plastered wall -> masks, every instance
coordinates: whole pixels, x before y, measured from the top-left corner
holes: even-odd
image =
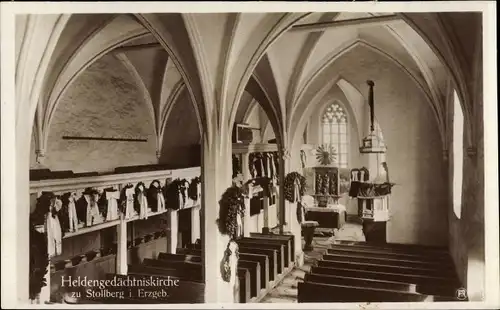
[[[397,183],[390,198],[392,218],[388,225],[388,242],[434,245],[448,245],[448,211],[446,207],[448,187],[446,183],[446,165],[442,157],[442,144],[436,122],[430,106],[423,93],[406,73],[386,57],[364,46],[357,46],[338,60],[328,71],[347,80],[365,96],[369,95],[366,80],[370,79],[375,82],[375,93],[376,117],[382,129],[388,149],[386,156],[392,182]]]
[[[474,131],[473,135],[477,147],[468,150],[467,140],[464,135],[464,152],[461,215],[460,219],[454,214],[452,195],[448,201],[449,224],[449,248],[456,267],[457,273],[467,291],[470,300],[479,301],[484,298],[485,276],[485,249],[485,245],[484,207],[498,207],[485,205],[484,194],[484,128],[482,95],[478,95],[474,103],[474,113],[472,119]],[[450,151],[449,162],[449,179],[452,180],[453,174],[453,163],[456,159]],[[449,133],[451,150],[454,142],[452,130]],[[448,117],[448,128],[453,128],[452,118]],[[452,107],[448,109],[448,116],[454,115]],[[450,181],[450,190],[453,185]]]
[[[138,88],[124,66],[113,55],[106,55],[88,68],[71,84],[63,95],[58,105],[51,123],[46,152],[45,166],[52,170],[73,170],[74,172],[105,171],[113,170],[117,166],[135,165],[156,163],[156,139],[154,133],[154,126],[151,115]],[[147,142],[130,142],[67,140],[62,139],[63,135],[80,136],[133,138],[147,139]],[[32,159],[34,156],[34,149],[31,149]]]
[[[173,167],[182,168],[196,166],[200,166],[201,162],[201,152],[200,145],[201,137],[197,119],[193,104],[190,101],[185,91],[172,109],[168,117],[165,129],[160,160],[160,163],[172,165]]]
[[[157,143],[152,114],[135,82],[120,61],[111,55],[106,55],[88,68],[70,85],[62,97],[51,123],[46,152],[43,166],[53,170],[72,170],[76,172],[96,171],[101,172],[111,171],[116,167],[159,163],[156,154]],[[200,165],[200,134],[194,108],[185,92],[172,108],[166,126],[159,162],[172,165],[179,168]],[[147,142],[130,142],[63,140],[63,135],[80,136],[133,138],[147,139]],[[32,137],[31,160],[31,168],[42,168],[36,162],[35,150],[37,145]]]

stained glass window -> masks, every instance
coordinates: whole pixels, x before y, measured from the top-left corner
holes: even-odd
[[[339,167],[346,168],[348,164],[349,136],[348,138],[348,117],[343,107],[336,102],[334,102],[328,106],[322,116],[322,144],[333,145],[337,153],[335,161]]]

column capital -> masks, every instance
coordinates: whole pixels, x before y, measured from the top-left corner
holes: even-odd
[[[282,151],[282,159],[285,160],[290,159],[291,155],[291,153],[289,149],[285,148],[283,148]]]
[[[44,149],[39,149],[35,150],[36,157],[36,161],[37,165],[41,167],[45,167],[45,162],[46,156],[45,156],[46,154]]]

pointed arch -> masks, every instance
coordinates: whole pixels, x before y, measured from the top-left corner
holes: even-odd
[[[254,76],[248,81],[247,91],[253,96],[262,108],[266,114],[273,129],[275,133],[278,145],[283,145],[283,126],[281,114],[281,110],[274,104],[272,102],[269,95],[266,90],[262,87],[262,83]]]
[[[239,99],[249,83],[256,67],[261,59],[265,54],[269,47],[284,33],[296,23],[312,13],[288,13],[284,14],[272,14],[266,22],[262,22],[242,49],[241,54],[237,57],[244,60],[238,61],[232,69],[233,71],[232,75],[236,75],[238,81],[235,87],[228,87],[227,92],[227,97],[228,104],[234,104],[228,119],[226,120],[229,128],[233,125],[239,101]],[[253,46],[258,41],[257,46]],[[264,37],[261,36],[264,32]]]
[[[313,52],[318,43],[323,36],[325,32],[311,32],[308,36],[300,52],[299,56],[297,60],[291,77],[290,78],[290,82],[285,99],[287,109],[291,109],[294,100],[300,79],[303,74],[307,61]],[[341,13],[325,13],[319,18],[318,22],[330,21]]]
[[[182,16],[178,13],[170,13],[168,20],[171,23],[177,23],[177,32],[174,34],[166,28],[159,18],[162,14],[150,14],[138,13],[133,15],[142,26],[146,28],[158,41],[168,54],[181,76],[189,93],[192,102],[195,106],[195,112],[198,120],[208,141],[207,146],[213,145],[211,142],[214,137],[213,126],[213,122],[210,107],[205,99],[206,93],[201,85],[202,84],[199,72],[195,65],[196,61],[188,42],[184,42],[188,36]]]
[[[253,112],[257,109],[259,105],[255,98],[252,98],[245,111],[243,115],[243,122],[247,122],[248,119]]]
[[[46,132],[49,127],[61,98],[71,84],[75,81],[78,76],[99,59],[117,47],[131,41],[142,37],[147,34],[146,30],[138,24],[134,22],[130,23],[131,19],[128,20],[122,20],[118,17],[102,29],[98,29],[89,36],[72,55],[67,63],[56,79],[53,88],[49,90],[48,100],[44,118],[43,127]],[[113,27],[113,22],[122,23],[121,27]],[[103,38],[107,38],[104,43],[100,42]],[[128,28],[123,29],[125,24]],[[44,134],[48,137],[48,132]],[[126,17],[121,18],[126,19]]]
[[[139,89],[143,98],[150,116],[153,121],[156,138],[158,139],[157,123],[158,121],[155,115],[155,112],[150,92],[149,92],[147,87],[144,82],[137,70],[128,57],[123,53],[117,53],[112,55],[121,62],[120,63],[124,66],[131,76],[136,85]]]
[[[427,102],[430,106],[436,121],[439,131],[442,144],[445,140],[444,136],[445,132],[445,124],[440,109],[433,101],[431,95],[430,97],[428,86],[410,71],[403,66],[399,61],[390,55],[374,46],[360,39],[356,39],[341,48],[343,49],[337,50],[330,54],[328,58],[318,66],[316,70],[307,79],[299,93],[293,109],[288,128],[295,128],[294,124],[299,121],[299,117],[304,114],[305,105],[310,104],[310,97],[316,94],[325,92],[330,87],[337,82],[338,77],[335,79],[328,78],[331,80],[335,80],[335,83],[329,83],[323,87],[317,83],[321,80],[321,76],[325,74],[341,56],[345,55],[359,46],[363,46],[387,59],[408,76],[422,92]]]
[[[322,145],[328,145],[334,147],[337,155],[336,160],[340,167],[347,168],[349,155],[349,138],[350,134],[349,125],[349,117],[348,112],[343,103],[339,100],[335,100],[328,103],[321,111],[318,116],[320,117],[320,139]]]
[[[170,114],[173,109],[175,105],[187,90],[186,84],[181,80],[175,86],[167,100],[164,108],[161,115],[160,131],[159,138],[159,149],[161,151],[165,133],[165,130]],[[198,128],[201,135],[203,132],[202,124],[198,118]],[[191,99],[189,104],[194,104]],[[196,107],[195,108],[196,111]]]
[[[431,20],[434,24],[434,26],[427,21],[418,21],[418,14],[412,13],[398,13],[401,17],[426,43],[443,65],[450,76],[456,89],[464,110],[465,127],[466,137],[469,147],[473,147],[475,142],[471,134],[473,130],[472,113],[470,93],[467,86],[467,80],[458,59],[458,52],[453,48],[453,43],[450,38],[449,30],[446,25],[439,16],[439,13],[432,13],[426,14],[427,20]],[[436,30],[441,41],[441,46],[438,47],[437,42],[432,40],[423,29],[423,25],[432,27]]]

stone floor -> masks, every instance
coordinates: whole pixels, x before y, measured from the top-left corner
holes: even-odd
[[[341,229],[335,231],[333,236],[329,237],[322,233],[315,234],[313,241],[314,250],[305,253],[304,262],[303,266],[294,268],[283,280],[283,281],[266,296],[262,299],[261,303],[297,303],[297,283],[304,278],[305,273],[309,271],[311,266],[326,253],[327,249],[337,240],[365,241],[361,224],[357,221],[355,217],[348,217],[347,221]]]

